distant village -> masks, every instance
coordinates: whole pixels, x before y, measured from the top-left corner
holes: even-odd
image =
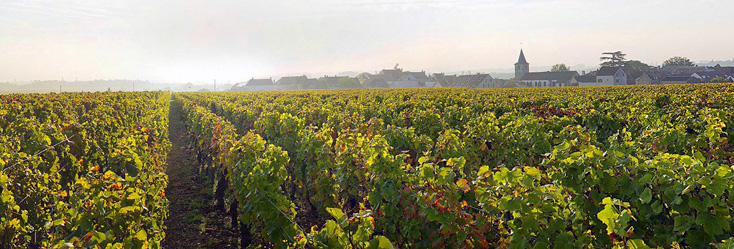
[[[390,69],[384,69],[375,74],[365,73],[360,74],[356,77],[338,76],[325,76],[318,78],[309,78],[305,75],[299,76],[285,76],[274,82],[272,78],[264,79],[251,79],[246,82],[237,83],[231,87],[232,91],[300,90],[317,89],[396,88],[462,87],[469,88],[511,88],[544,87],[599,86],[627,85],[676,84],[726,82],[734,82],[734,67],[717,65],[713,66],[697,66],[690,63],[682,65],[666,65],[659,67],[651,67],[646,65],[642,68],[626,65],[618,56],[624,56],[621,52],[609,53],[603,53],[610,55],[609,62],[602,63],[601,67],[596,71],[586,72],[571,71],[563,68],[544,72],[531,72],[529,63],[521,49],[515,68],[514,78],[508,79],[495,78],[485,73],[468,74],[464,75],[438,73],[428,74],[424,71],[405,71],[397,66]]]

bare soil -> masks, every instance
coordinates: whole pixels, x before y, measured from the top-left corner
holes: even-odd
[[[199,174],[199,168],[195,153],[191,145],[191,138],[187,132],[179,103],[174,101],[171,105],[169,116],[169,137],[172,147],[167,159],[167,174],[169,178],[169,183],[166,191],[166,195],[169,201],[169,216],[165,222],[166,230],[166,237],[163,243],[163,248],[236,248],[238,240],[236,228],[231,227],[231,218],[224,212],[215,209],[211,187],[206,184],[211,182]]]

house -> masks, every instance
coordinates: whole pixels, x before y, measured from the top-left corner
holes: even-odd
[[[636,78],[635,82],[637,86],[638,85],[644,85],[659,84],[661,83],[661,79],[658,75],[651,73],[645,72],[643,73],[642,73],[640,77]]]
[[[733,77],[732,74],[727,74],[722,71],[718,72],[714,71],[715,72],[700,72],[692,74],[691,77],[693,77],[697,79],[701,82],[711,82],[713,79],[718,78],[722,79],[727,82],[732,82]]]
[[[457,75],[446,75],[443,73],[434,73],[431,77],[427,82],[427,83],[432,85],[434,87],[451,87],[451,86],[457,79]]]
[[[243,84],[244,83],[238,83],[233,86],[232,86],[231,90],[236,91],[266,91],[275,90],[275,87],[273,82],[272,79],[256,79],[252,78],[252,79]]]
[[[567,71],[565,72],[530,72],[525,74],[519,81],[523,84],[529,87],[543,87],[566,86],[571,86],[572,81],[573,77],[579,74],[575,71]]]
[[[714,71],[714,69],[709,67],[701,66],[665,66],[660,69],[660,71],[667,75],[674,75],[676,74],[680,75],[687,74],[691,74],[699,72],[709,72]]]
[[[365,72],[360,74],[356,77],[360,84],[363,84],[372,77],[376,75],[377,74],[373,74],[367,73]]]
[[[367,77],[366,76],[362,82],[361,80],[361,84],[363,88],[389,88],[390,86],[386,80],[384,75],[371,75]]]
[[[510,81],[507,79],[502,79],[497,78],[493,79],[495,86],[499,88],[504,87],[506,87],[506,84]]]
[[[572,78],[570,86],[601,86],[601,84],[597,83],[596,76],[592,74],[588,74],[584,75],[577,75]]]
[[[718,64],[713,67],[711,67],[714,71],[715,72],[728,75],[734,75],[734,67],[729,66],[727,67],[723,67],[719,64]]]
[[[325,76],[318,79],[321,84],[326,86],[326,89],[350,89],[361,88],[361,84],[359,84],[359,79],[343,76]]]
[[[673,76],[667,76],[662,79],[661,80],[661,84],[681,84],[698,83],[699,79],[696,78],[691,76],[685,75],[675,75]]]
[[[423,83],[416,81],[395,81],[397,82],[393,82],[390,86],[390,88],[418,88],[425,87],[425,83]]]
[[[319,79],[314,79],[310,78],[312,79],[306,79],[303,83],[301,87],[301,89],[308,90],[325,89],[329,89],[328,85],[324,82],[317,80]]]
[[[496,88],[495,83],[493,78],[488,74],[484,74],[476,73],[478,74],[466,75],[459,75],[449,87],[457,87],[478,88]]]
[[[278,90],[294,90],[305,89],[307,88],[303,88],[308,84],[309,80],[305,75],[303,76],[288,76],[280,78],[279,80],[275,82],[275,89]]]
[[[597,79],[597,83],[601,83],[601,85],[627,85],[628,83],[627,73],[625,71],[622,67],[601,67],[596,74]]]
[[[396,65],[396,68],[392,69],[384,69],[380,71],[380,74],[385,76],[385,80],[389,82],[393,82],[401,80],[403,76],[403,70],[399,68],[398,69]]]
[[[411,72],[405,71],[398,81],[392,82],[391,85],[392,88],[412,88],[425,87],[425,82],[429,80],[427,76],[424,71],[420,72]],[[386,75],[386,77],[391,77],[393,76]]]
[[[401,80],[407,80],[416,81],[425,82],[429,79],[425,72],[426,71],[416,72],[412,72],[406,71],[401,78]]]

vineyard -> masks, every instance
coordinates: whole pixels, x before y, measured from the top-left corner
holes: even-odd
[[[165,156],[170,147],[167,138],[168,113],[170,93],[78,93],[74,94],[18,95],[0,95],[0,184],[3,190],[0,205],[0,244],[2,248],[23,248],[124,247],[156,247],[165,237],[162,221],[167,215],[167,200],[164,192],[168,177],[164,174]]]
[[[734,248],[734,165],[734,84],[700,84],[692,85],[477,90],[465,89],[377,90],[198,93],[96,93],[33,95],[5,95],[0,97],[0,158],[2,191],[0,237],[3,248],[159,247],[166,235],[164,222],[168,216],[166,156],[171,147],[168,138],[169,109],[176,109],[185,125],[204,185],[209,186],[217,209],[230,216],[242,247],[297,248]]]

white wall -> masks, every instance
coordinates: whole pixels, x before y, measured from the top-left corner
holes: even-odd
[[[580,87],[589,86],[609,86],[613,84],[600,83],[596,82],[595,83],[587,82],[586,82],[580,82],[578,83]]]
[[[550,86],[550,81],[546,80],[523,80],[522,82],[526,84],[529,87],[546,87]]]
[[[615,74],[614,78],[615,78],[614,84],[617,85],[627,85],[627,76],[625,72],[623,70],[619,69]]]
[[[245,86],[244,89],[248,91],[268,91],[275,90],[274,86],[273,86],[267,85],[269,86]]]
[[[528,81],[523,80],[522,82],[526,84],[527,84],[528,87],[558,87],[563,86],[562,83],[559,83],[555,81],[545,80],[526,80]]]
[[[391,88],[415,88],[422,87],[419,83],[418,81],[404,80],[400,81],[398,81],[393,83],[391,86]]]
[[[597,76],[597,80],[596,84],[599,85],[614,85],[614,76]],[[598,81],[601,80],[601,82]]]
[[[479,84],[478,84],[476,88],[494,88],[496,87],[493,79],[489,77],[485,77],[483,81]]]

